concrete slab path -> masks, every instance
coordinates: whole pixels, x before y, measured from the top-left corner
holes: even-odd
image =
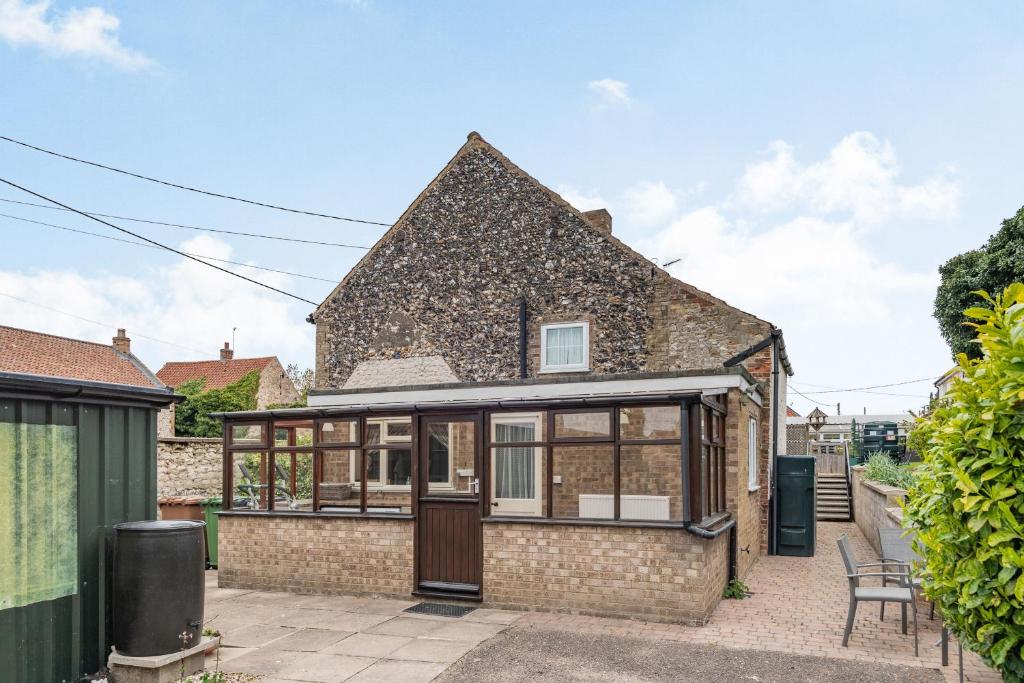
[[[480,608],[460,618],[404,613],[405,609],[418,603],[413,601],[337,596],[310,596],[271,592],[224,589],[217,586],[216,572],[207,572],[205,626],[221,631],[223,647],[207,659],[207,669],[261,675],[260,683],[291,682],[328,683],[382,681],[430,682],[473,648],[499,633],[522,617],[522,613]]]

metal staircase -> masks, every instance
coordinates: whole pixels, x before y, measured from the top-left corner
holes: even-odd
[[[817,473],[816,478],[816,519],[824,521],[849,521],[851,517],[849,487],[846,473]]]

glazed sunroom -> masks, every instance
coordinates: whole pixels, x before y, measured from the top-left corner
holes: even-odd
[[[741,369],[704,374],[651,375],[588,381],[529,381],[314,393],[307,408],[224,414],[224,510],[221,515],[221,584],[276,587],[315,592],[351,592],[467,598],[507,606],[609,612],[591,604],[586,580],[553,601],[537,593],[531,582],[571,585],[573,558],[588,548],[565,549],[566,538],[593,528],[594,561],[599,567],[609,533],[636,545],[627,567],[609,568],[610,582],[623,584],[623,612],[677,621],[702,621],[717,600],[718,585],[735,569],[725,542],[733,531],[739,487],[747,489],[748,442],[726,434],[755,417],[761,400],[755,382]],[[653,577],[653,581],[683,592],[699,583],[698,599],[653,614],[659,596],[650,592],[630,611],[631,593]],[[538,561],[515,553],[541,547],[550,570],[537,574]],[[250,565],[274,561],[249,546],[268,547],[284,570]],[[364,553],[364,561],[353,562],[350,552]],[[295,554],[279,553],[283,544]],[[277,535],[283,543],[267,545]]]

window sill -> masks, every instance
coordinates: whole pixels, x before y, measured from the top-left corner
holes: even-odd
[[[298,517],[317,518],[326,517],[335,518],[368,519],[411,520],[415,520],[415,515],[403,513],[354,513],[323,511],[316,512],[312,511],[294,511],[276,510],[272,511],[262,510],[222,510],[216,513],[220,516],[259,517]]]
[[[659,521],[592,519],[532,517],[524,516],[499,516],[493,515],[482,519],[484,524],[510,523],[546,525],[590,526],[601,527],[653,528],[684,529],[688,525],[680,521]]]
[[[554,374],[577,373],[583,373],[590,372],[592,368],[586,367],[570,367],[566,368],[558,367],[543,367],[539,370],[539,374]]]
[[[748,486],[748,493],[753,493],[758,492],[761,488],[760,484],[752,487]]]

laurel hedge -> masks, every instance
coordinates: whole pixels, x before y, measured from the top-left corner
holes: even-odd
[[[976,292],[990,307],[968,308],[964,314],[973,321],[983,357],[971,361],[962,353],[957,361],[965,376],[954,384],[949,394],[915,428],[911,439],[924,460],[915,470],[916,482],[909,491],[905,507],[906,520],[914,526],[924,562],[923,589],[965,646],[976,652],[1008,681],[1024,681],[1024,284],[1014,283],[994,298],[983,292]]]

